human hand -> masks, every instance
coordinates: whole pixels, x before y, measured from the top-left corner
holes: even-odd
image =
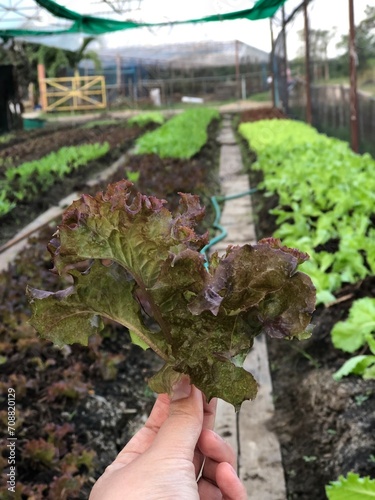
[[[247,494],[234,469],[235,463],[235,456],[231,446],[212,430],[216,411],[216,400],[207,404],[201,391],[190,385],[187,377],[182,377],[171,399],[165,394],[159,395],[152,411],[144,427],[138,431],[94,485],[89,500],[246,500]]]

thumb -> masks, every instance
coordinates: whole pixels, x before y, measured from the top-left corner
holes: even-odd
[[[188,377],[182,376],[180,380],[174,387],[171,399],[169,416],[162,425],[154,441],[153,447],[158,448],[158,453],[170,458],[173,457],[192,460],[195,448],[202,429],[203,421],[203,400],[201,391],[191,385]]]

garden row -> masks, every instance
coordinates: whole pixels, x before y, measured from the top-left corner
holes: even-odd
[[[159,360],[150,352],[143,353],[139,347],[131,344],[127,330],[108,321],[102,334],[91,337],[87,348],[76,344],[59,349],[47,341],[41,340],[28,322],[30,313],[25,294],[25,284],[54,291],[70,285],[66,278],[59,279],[50,272],[50,259],[45,247],[56,227],[57,221],[31,240],[29,246],[5,272],[0,275],[0,333],[2,373],[0,384],[3,395],[10,386],[16,390],[17,478],[17,493],[19,498],[41,498],[78,499],[87,498],[93,483],[130,437],[150,410],[154,397],[147,387],[146,381],[159,366]],[[213,194],[218,194],[219,183],[217,177],[218,151],[216,137],[219,121],[217,112],[202,110],[202,113],[188,113],[176,116],[157,130],[163,138],[169,134],[166,144],[184,144],[187,126],[183,121],[188,120],[191,128],[200,130],[199,140],[183,159],[175,157],[163,148],[165,159],[156,154],[162,154],[155,145],[158,135],[149,135],[152,153],[131,155],[107,183],[132,175],[133,179],[142,191],[166,198],[176,207],[177,191]],[[2,445],[0,459],[1,469],[7,466],[8,449]],[[91,190],[92,194],[106,186],[102,183]],[[147,148],[147,137],[142,138],[142,148]],[[102,130],[113,125],[101,123]],[[5,495],[5,485],[1,484],[1,490]],[[1,411],[1,421],[7,415]]]
[[[281,441],[289,498],[323,499],[336,498],[335,494],[343,494],[339,488],[356,488],[359,494],[367,489],[374,491],[374,481],[359,479],[358,475],[375,477],[374,440],[375,379],[375,278],[375,253],[374,172],[375,162],[369,155],[355,155],[346,143],[320,134],[314,129],[304,124],[288,120],[266,120],[253,123],[240,123],[239,132],[256,155],[256,161],[251,166],[250,179],[259,186],[255,198],[258,214],[258,237],[273,235],[281,239],[283,243],[308,253],[311,259],[300,267],[312,278],[317,289],[318,307],[313,319],[314,329],[311,339],[291,346],[269,344],[277,413],[274,425]],[[324,489],[327,483],[348,474],[335,488]],[[365,380],[351,377],[336,382],[349,373],[362,375]],[[356,356],[348,360],[344,352],[358,352]]]
[[[80,127],[47,131],[42,130],[39,134],[30,132],[30,138],[22,132],[23,142],[18,143],[13,136],[10,146],[0,150],[0,213],[1,225],[0,244],[4,243],[20,229],[42,212],[72,192],[85,188],[87,179],[104,169],[132,146],[136,138],[149,129],[161,124],[164,120],[163,114],[157,112],[141,113],[125,122],[114,120],[98,120],[89,122]],[[187,115],[187,121],[192,120]]]
[[[332,294],[348,283],[353,284],[375,274],[375,179],[373,175],[375,160],[367,154],[361,156],[353,153],[345,142],[320,134],[314,129],[305,124],[288,120],[266,121],[240,125],[239,131],[249,142],[257,155],[257,161],[251,168],[263,170],[265,180],[259,187],[265,189],[267,194],[278,194],[278,206],[270,212],[276,216],[277,229],[274,233],[284,244],[306,252],[310,255],[310,260],[301,267],[313,280],[317,290],[317,304],[329,304],[337,298]],[[339,325],[332,332],[334,346],[353,353],[367,343],[374,355],[357,358],[358,363],[350,363],[351,369],[367,378],[375,378],[375,339],[372,334],[375,330],[375,299],[367,298],[353,304],[349,321]],[[348,366],[340,374],[351,373]]]
[[[43,193],[48,192],[52,186],[74,171],[102,157],[118,146],[129,147],[129,141],[135,138],[140,131],[139,127],[144,127],[152,123],[159,123],[163,121],[163,116],[159,113],[149,113],[134,117],[123,123],[123,127],[127,127],[123,134],[113,133],[121,129],[121,123],[114,121],[98,121],[90,122],[79,129],[55,132],[47,136],[38,137],[22,144],[3,149],[0,153],[0,218],[8,214],[19,204],[32,201]],[[26,157],[31,154],[33,159],[29,161],[20,161]],[[67,142],[72,145],[59,147]],[[92,142],[95,138],[101,142]],[[53,150],[44,156],[45,151],[51,151]]]

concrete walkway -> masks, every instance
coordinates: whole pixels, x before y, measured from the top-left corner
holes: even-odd
[[[264,338],[256,338],[254,346],[245,362],[244,367],[253,374],[259,385],[258,394],[255,400],[243,403],[240,412],[236,415],[232,406],[220,400],[215,429],[233,446],[237,453],[239,474],[246,487],[249,500],[286,500],[285,480],[281,460],[280,446],[276,435],[268,427],[268,423],[275,413],[272,398],[272,386],[268,362],[267,349]],[[219,172],[223,196],[240,193],[250,189],[248,177],[243,171],[240,149],[236,142],[231,125],[231,119],[229,115],[224,115],[223,127],[218,139],[221,145],[220,168]],[[228,244],[242,244],[247,243],[254,244],[256,240],[250,195],[227,201],[226,200],[220,223],[228,230],[228,236],[212,249],[220,252],[224,251]]]

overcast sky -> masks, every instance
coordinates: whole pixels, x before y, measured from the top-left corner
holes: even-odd
[[[270,24],[268,20],[251,21],[245,20],[175,26],[163,28],[126,30],[100,37],[100,46],[114,49],[136,44],[157,44],[174,43],[201,40],[232,40],[237,39],[267,52],[271,51]],[[120,17],[146,22],[165,22],[203,17],[207,15],[235,11],[250,8],[256,0],[190,0],[186,1],[168,0],[131,0],[131,5],[135,8],[132,12]],[[329,47],[329,57],[337,54],[336,45],[342,35],[348,33],[349,26],[348,15],[348,0],[313,0],[309,7],[310,26],[314,29],[335,30],[336,34]],[[56,0],[62,5],[77,12],[94,15],[103,15],[110,10],[101,0]],[[288,58],[296,57],[301,45],[297,32],[303,29],[303,18],[302,11],[288,27]],[[366,5],[371,3],[375,0],[354,0],[356,24],[363,19]],[[1,0],[0,4],[7,5],[35,5],[35,0]],[[79,45],[80,35],[63,41],[62,46],[72,48]],[[285,4],[286,15],[292,12],[295,6],[300,4],[302,0],[287,0]],[[43,14],[44,27],[50,27],[57,21],[40,9]],[[110,0],[120,7],[130,6],[129,0]],[[0,27],[12,27],[2,23],[0,6]],[[276,36],[279,28],[276,21],[274,25]],[[280,10],[275,18],[280,19]],[[12,12],[9,16],[16,17]]]
[[[175,43],[203,39],[232,40],[237,39],[268,52],[271,51],[270,24],[268,19],[256,21],[241,20],[197,25],[173,26],[166,28],[134,30],[104,36],[105,42],[111,48],[124,45],[142,43]],[[178,2],[171,0],[143,0],[142,7],[139,17],[147,22],[160,22],[175,19],[185,19],[204,16],[214,13],[241,10],[249,7],[249,0],[190,0],[186,2]],[[348,5],[348,0],[314,0],[309,7],[310,26],[314,29],[335,30],[336,34],[329,47],[329,57],[337,54],[336,44],[340,39],[342,35],[347,33],[349,28]],[[301,45],[298,35],[298,31],[304,28],[304,21],[302,11],[290,25],[288,31],[288,53],[289,59],[295,57]],[[355,0],[355,19],[356,23],[363,19],[365,7],[373,0]],[[286,15],[292,12],[295,6],[300,4],[301,0],[287,0],[285,4]],[[275,29],[276,36],[278,28],[276,22]],[[280,10],[277,17],[281,19]]]

